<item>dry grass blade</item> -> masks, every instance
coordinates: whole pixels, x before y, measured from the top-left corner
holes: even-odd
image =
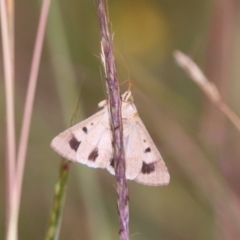
[[[13,68],[13,60],[10,37],[8,26],[7,11],[5,1],[1,0],[1,18],[2,38],[3,52],[4,70],[5,80],[6,102],[6,120],[7,128],[6,126],[7,132],[7,162],[9,166],[8,168],[9,182],[9,187],[13,186],[14,179],[15,161],[16,156],[15,133],[14,98],[14,91]]]
[[[18,161],[17,172],[17,181],[19,185],[19,190],[21,189],[22,181],[24,170],[26,157],[26,153],[28,144],[28,140],[31,121],[33,107],[34,101],[37,82],[38,73],[40,61],[46,25],[50,4],[51,0],[44,0],[42,6],[38,29],[36,39],[33,56],[29,79],[27,92],[24,111],[22,124],[20,138],[18,154],[17,161]],[[20,195],[20,191],[18,194]]]
[[[219,110],[223,112],[225,116],[229,119],[236,128],[240,131],[240,120],[239,118],[233,110],[222,101],[220,94],[215,85],[208,80],[201,70],[193,61],[193,60],[183,53],[179,51],[175,51],[174,53],[174,57],[177,63],[192,79],[202,90],[215,106],[219,108]]]
[[[50,2],[50,0],[44,0],[43,2],[37,35],[34,51],[27,93],[25,104],[23,120],[22,125],[19,145],[19,149],[17,159],[17,166],[14,170],[15,178],[11,190],[13,193],[11,204],[11,210],[9,220],[10,223],[8,227],[7,235],[7,239],[11,240],[15,240],[18,238],[17,233],[18,220],[20,203],[22,184],[25,163],[28,140],[30,125],[32,114],[33,105],[35,94],[37,79],[38,72],[43,43],[44,35]],[[15,137],[11,136],[11,158],[15,158],[15,148]],[[11,124],[11,135],[15,135],[14,134],[14,122],[13,122],[14,116],[14,112],[12,108],[11,118],[13,123]],[[9,79],[13,79],[13,69],[8,69],[9,75]],[[13,90],[9,94],[7,90],[7,95],[12,95],[11,101],[13,101]],[[13,107],[13,102],[10,101],[9,108]],[[13,61],[10,56],[7,56],[9,62]],[[13,45],[13,41],[8,41],[8,45]],[[11,80],[11,85],[13,85],[13,80]],[[1,1],[2,4],[5,1]],[[13,86],[10,87],[13,89]],[[13,67],[13,63],[11,66]]]
[[[13,5],[11,1],[0,0],[1,16],[2,43],[3,50],[3,54],[4,76],[5,81],[6,103],[6,184],[7,182],[6,189],[7,192],[6,197],[6,229],[7,239],[16,239],[18,234],[14,230],[15,220],[13,207],[15,199],[16,188],[15,184],[16,156],[16,147],[15,124],[14,99],[14,66],[13,29]]]

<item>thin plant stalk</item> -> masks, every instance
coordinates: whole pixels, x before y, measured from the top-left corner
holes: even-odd
[[[18,159],[17,157],[18,163],[17,172],[19,187],[21,190],[22,181],[24,170],[26,157],[26,153],[28,144],[29,132],[31,121],[33,107],[34,101],[37,82],[38,77],[39,67],[41,56],[43,43],[45,32],[47,19],[51,0],[43,0],[43,1],[37,34],[33,55],[33,58],[30,72],[29,81],[26,98],[22,124],[21,131],[19,147],[18,152]]]
[[[43,0],[40,16],[36,39],[30,73],[27,92],[26,97],[24,111],[22,124],[20,138],[18,153],[17,162],[18,160],[17,171],[17,181],[19,185],[19,189],[21,189],[24,170],[26,157],[26,153],[28,144],[29,132],[31,121],[33,107],[38,76],[40,62],[42,50],[43,42],[45,34],[46,24],[48,16],[51,0]],[[20,191],[19,194],[20,196]]]
[[[3,56],[4,68],[4,72],[6,99],[6,107],[7,141],[7,161],[9,166],[8,171],[9,181],[9,187],[13,186],[15,171],[16,150],[15,131],[15,124],[14,101],[14,80],[13,57],[13,53],[11,44],[11,39],[10,30],[8,27],[9,22],[8,20],[6,2],[3,0],[1,0],[1,20],[2,38]]]
[[[43,1],[37,34],[33,55],[32,65],[31,67],[26,99],[25,104],[22,124],[19,145],[17,160],[16,176],[13,189],[14,193],[12,209],[10,219],[10,224],[7,235],[7,239],[12,240],[17,239],[17,229],[19,212],[21,193],[23,177],[25,164],[26,154],[28,143],[29,132],[31,119],[36,87],[39,67],[41,55],[44,36],[50,3],[50,0],[43,0]]]
[[[9,33],[10,39],[11,43],[10,41],[12,53],[13,60],[15,55],[14,52],[14,41],[15,43],[14,34],[15,36],[14,31],[14,19],[15,21],[14,13],[15,7],[14,0],[7,0],[7,7],[8,17],[8,21]],[[14,61],[12,62],[13,70],[14,72]]]
[[[193,61],[193,60],[183,53],[179,51],[175,51],[174,53],[174,57],[177,63],[192,79],[201,89],[213,104],[224,114],[237,129],[239,132],[240,130],[240,119],[232,109],[224,103],[222,99],[218,90],[214,84],[208,80],[201,70]]]
[[[240,119],[236,113],[227,105],[223,102],[222,102],[218,104],[218,107],[222,112],[226,117],[227,115],[227,117],[238,130],[240,133]]]
[[[15,124],[14,99],[14,65],[13,28],[13,5],[10,1],[0,0],[1,22],[2,42],[3,54],[4,76],[5,81],[6,103],[6,236],[11,225],[10,221],[11,221],[12,208],[14,199],[14,190],[16,155],[16,147]]]
[[[55,189],[54,198],[52,210],[50,216],[50,220],[45,240],[51,240],[58,239],[59,234],[60,230],[61,219],[63,207],[64,199],[65,201],[66,191],[67,182],[69,171],[70,165],[70,161],[66,160],[67,159],[62,159],[62,161],[60,165],[59,176],[55,186]]]
[[[116,70],[115,61],[113,54],[112,43],[112,36],[109,30],[109,26],[104,5],[102,0],[97,0],[98,8],[98,13],[101,35],[102,38],[101,43],[101,47],[102,51],[101,53],[102,61],[105,72],[106,83],[108,94],[109,111],[110,119],[109,119],[112,132],[112,136],[113,152],[115,171],[115,175],[117,183],[117,198],[120,228],[119,230],[120,240],[129,240],[129,217],[128,194],[128,190],[127,183],[125,175],[125,158],[123,142],[123,130],[121,110],[121,103],[119,89],[119,83],[118,83]]]

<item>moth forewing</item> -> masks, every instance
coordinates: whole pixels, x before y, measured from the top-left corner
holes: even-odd
[[[111,132],[108,125],[107,126],[107,121],[101,121],[96,124],[96,126],[88,134],[82,141],[77,152],[77,161],[85,164],[91,167],[98,168],[106,168],[107,165],[110,164],[110,160],[112,155],[111,136]]]
[[[82,143],[82,141],[86,139],[86,137],[97,125],[100,122],[104,119],[107,119],[107,115],[106,108],[104,108],[92,116],[81,122],[75,125],[64,131],[58,135],[53,139],[51,143],[51,147],[59,154],[63,157],[68,159],[72,161],[78,161],[78,156],[79,148]]]
[[[137,121],[136,122],[136,128],[137,130],[140,134],[140,141],[139,145],[143,146],[142,147],[142,166],[141,170],[139,174],[135,180],[138,182],[143,184],[155,186],[160,185],[164,185],[168,184],[170,180],[170,176],[168,172],[167,168],[163,160],[161,155],[153,141],[150,136],[148,132],[140,118],[138,117]]]
[[[162,162],[164,161],[157,161],[147,165],[143,165],[142,171],[139,174],[135,180],[137,182],[145,185],[154,186],[158,186],[165,185],[169,184],[170,178],[170,176],[164,163]]]

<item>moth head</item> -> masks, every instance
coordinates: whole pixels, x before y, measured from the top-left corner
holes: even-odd
[[[126,91],[125,93],[121,95],[121,101],[124,102],[133,102],[133,98],[131,94],[131,91]],[[106,106],[107,104],[107,100],[108,99],[104,100],[98,103],[98,107],[101,108]]]
[[[127,91],[123,94],[121,96],[121,100],[124,102],[133,102],[133,98],[131,92],[132,91],[127,90],[129,91]]]

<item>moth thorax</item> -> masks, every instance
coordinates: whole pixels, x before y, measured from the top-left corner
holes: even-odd
[[[122,114],[123,118],[128,118],[128,119],[133,117],[137,114],[137,110],[135,106],[134,105],[134,104],[127,102],[129,103],[123,103],[122,108]]]

